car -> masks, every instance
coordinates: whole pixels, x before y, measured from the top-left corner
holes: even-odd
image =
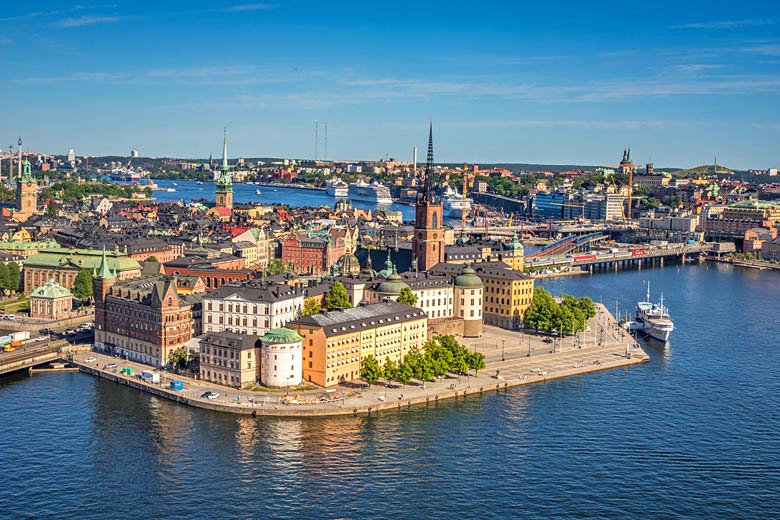
[[[204,398],[212,400],[219,398],[219,394],[215,392],[211,391],[207,391],[201,395],[201,398]]]
[[[34,339],[34,341],[45,341],[49,339],[49,337],[47,336],[39,336]]]
[[[13,321],[14,319],[15,321],[15,316],[13,315],[6,315],[4,318],[4,319]]]
[[[105,365],[104,369],[109,370],[114,370],[118,368],[118,365],[115,363],[109,363]]]
[[[96,357],[89,356],[91,357],[87,357],[84,361],[87,363],[94,363],[98,360],[97,359]]]

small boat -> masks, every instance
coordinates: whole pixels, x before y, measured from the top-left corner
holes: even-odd
[[[261,195],[261,190],[257,189],[256,188],[256,193],[257,195]]]
[[[274,193],[275,192],[279,191],[277,189],[273,189]]]
[[[674,325],[669,315],[668,309],[664,304],[664,299],[662,294],[658,304],[653,304],[650,299],[650,283],[648,280],[647,285],[647,296],[646,301],[637,303],[636,318],[637,325],[635,325],[637,330],[641,330],[649,336],[665,343],[668,342],[670,336],[674,329]]]
[[[203,182],[202,181],[198,181],[197,184],[198,185],[203,185]]]
[[[170,187],[165,190],[168,192],[176,192],[176,189],[171,187]]]
[[[173,186],[177,186],[179,185],[175,182],[173,182]]]

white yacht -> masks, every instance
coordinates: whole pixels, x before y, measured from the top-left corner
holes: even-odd
[[[464,198],[462,194],[457,193],[448,186],[442,196],[444,217],[461,218],[464,208],[467,214],[472,210],[472,200],[467,197]]]
[[[345,197],[348,195],[349,185],[345,183],[340,179],[327,180],[327,184],[326,193],[330,196],[338,198]]]
[[[393,201],[389,189],[383,185],[372,180],[369,184],[361,181],[349,184],[348,197],[354,201],[362,201],[380,204],[392,204]]]
[[[647,294],[646,301],[641,301],[637,303],[636,318],[637,324],[637,328],[653,338],[666,343],[675,327],[669,315],[668,310],[664,304],[663,294],[658,304],[653,304],[650,299],[650,283],[648,280],[647,285]]]

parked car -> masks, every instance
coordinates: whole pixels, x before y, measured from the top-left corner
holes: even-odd
[[[97,361],[97,359],[98,358],[90,356],[92,357],[87,357],[85,360],[86,363],[93,363]]]
[[[211,391],[207,391],[201,395],[201,398],[204,398],[212,400],[219,398],[219,394],[215,392]]]

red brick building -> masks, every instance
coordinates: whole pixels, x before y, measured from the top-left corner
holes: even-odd
[[[164,274],[173,275],[201,277],[208,291],[226,284],[233,284],[256,278],[255,271],[245,268],[245,259],[229,255],[222,255],[214,258],[190,257],[178,258],[166,263],[162,266]]]
[[[325,238],[293,235],[289,235],[282,243],[282,260],[285,265],[291,266],[296,273],[303,274],[327,274],[332,266],[345,254],[344,240],[340,238]]]

